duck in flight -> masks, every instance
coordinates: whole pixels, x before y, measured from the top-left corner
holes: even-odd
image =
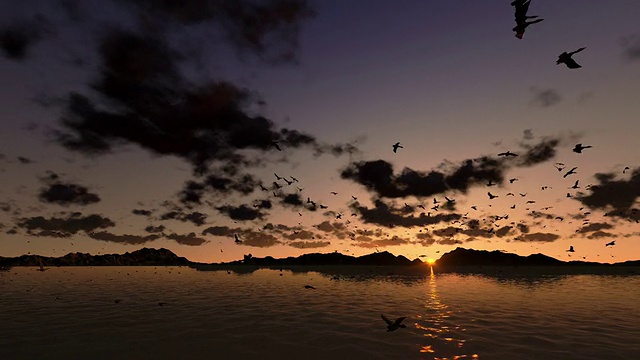
[[[563,63],[570,69],[574,69],[581,68],[581,65],[577,64],[573,58],[572,57],[573,55],[586,49],[586,47],[581,47],[583,48],[580,48],[575,51],[567,53],[568,52],[564,52],[558,56],[556,63],[558,65],[562,63]]]
[[[400,143],[401,142],[399,142],[395,143],[392,147],[393,147],[393,152],[396,153],[397,153],[398,148],[403,148],[402,144],[401,146]]]
[[[509,151],[504,152],[500,153],[499,152],[498,156],[511,157],[509,156],[514,157],[518,156],[518,155]]]
[[[402,322],[407,318],[405,317],[401,317],[397,319],[394,321],[392,321],[382,314],[381,313],[381,318],[384,320],[387,325],[387,332],[394,331],[398,329],[399,328],[406,328],[406,325],[402,324]]]
[[[515,35],[518,39],[522,39],[526,29],[528,26],[542,21],[545,19],[537,19],[540,16],[531,16],[527,15],[531,1],[532,0],[515,0],[510,3],[515,9],[515,16],[516,26],[512,30],[516,33]],[[526,21],[529,19],[536,19],[532,21]]]
[[[615,240],[610,242],[604,245],[606,246],[604,247],[613,246],[615,245]]]
[[[490,200],[491,200],[498,197],[497,195],[494,195],[489,192],[487,192],[488,195]]]
[[[591,145],[587,145],[583,146],[580,142],[579,144],[576,144],[572,150],[573,152],[578,153],[582,153],[583,150],[588,148],[592,148],[592,146]]]

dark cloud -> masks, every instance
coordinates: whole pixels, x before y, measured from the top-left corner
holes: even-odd
[[[562,97],[556,89],[549,88],[547,89],[541,89],[533,87],[530,90],[533,96],[532,104],[542,107],[550,107],[555,105],[561,102]]]
[[[367,236],[358,236],[352,244],[357,247],[370,248],[394,246],[409,244],[410,242],[408,239],[402,238],[398,236],[394,236],[390,238],[380,239],[374,239]]]
[[[534,137],[532,129],[525,129],[523,132],[523,139],[526,140],[532,140]]]
[[[608,232],[602,231],[596,231],[587,236],[588,239],[598,239],[612,237],[617,237],[616,235]]]
[[[400,174],[395,175],[391,164],[383,160],[353,162],[341,172],[341,177],[363,185],[381,197],[394,198],[411,196],[424,197],[442,193],[452,190],[466,192],[470,186],[491,180],[498,183],[503,182],[503,169],[500,161],[486,157],[473,160],[466,160],[457,166],[450,167],[446,173],[433,170],[427,173],[418,171],[405,167]]]
[[[289,242],[287,245],[295,248],[302,249],[320,248],[329,246],[331,243],[328,241],[295,241],[293,242]]]
[[[518,157],[518,166],[531,166],[553,159],[556,154],[556,150],[560,142],[560,138],[545,138],[537,144],[533,145],[522,143],[521,146],[526,152]]]
[[[40,201],[48,203],[54,203],[60,205],[87,205],[99,202],[100,200],[99,196],[93,193],[89,192],[88,188],[77,184],[57,182],[53,182],[48,185],[48,187],[41,190],[39,196]]]
[[[160,238],[160,235],[149,235],[143,236],[126,234],[120,235],[115,234],[105,231],[99,232],[92,232],[87,235],[92,238],[96,240],[118,243],[125,244],[134,245],[138,245],[146,243]]]
[[[262,219],[265,214],[258,209],[253,208],[243,204],[237,207],[231,206],[224,206],[216,208],[219,212],[226,215],[230,218],[234,220],[246,221],[249,220]]]
[[[589,188],[590,193],[587,195],[582,194],[573,198],[592,209],[608,211],[607,215],[611,216],[636,220],[640,220],[640,210],[633,208],[637,198],[640,197],[640,168],[636,168],[631,173],[629,178],[625,179],[618,179],[617,174],[611,173],[598,173],[594,175],[598,182]]]
[[[11,24],[0,29],[0,47],[5,57],[12,60],[19,61],[26,59],[30,48],[41,39],[49,31],[47,22],[44,18],[40,17],[31,21],[24,21]]]
[[[461,219],[461,215],[453,213],[445,214],[438,214],[431,216],[422,213],[416,217],[412,215],[404,216],[401,208],[395,208],[386,204],[382,200],[378,199],[374,201],[374,208],[370,208],[363,206],[356,202],[351,205],[352,208],[361,214],[361,219],[366,223],[376,224],[390,228],[395,226],[410,227],[423,226]]]
[[[606,223],[592,223],[582,227],[575,232],[580,233],[586,233],[598,231],[602,230],[611,229],[613,228],[613,225]]]
[[[520,235],[513,239],[517,241],[528,242],[552,242],[560,238],[560,236],[556,234],[550,233],[543,233],[537,232],[539,233],[528,233]]]
[[[133,214],[143,216],[147,216],[147,217],[151,215],[152,213],[152,211],[141,209],[135,209],[131,211]]]
[[[207,217],[207,215],[199,212],[186,213],[177,210],[173,210],[163,214],[160,216],[160,220],[178,220],[184,222],[190,222],[197,226],[204,225]]]
[[[193,246],[197,246],[205,244],[208,241],[204,239],[197,236],[192,232],[186,235],[178,234],[169,234],[164,236],[168,239],[173,240],[180,244],[184,245]]]
[[[230,236],[240,231],[239,229],[232,229],[226,226],[212,226],[202,231],[202,235],[206,235],[208,234],[216,236]]]
[[[28,233],[36,232],[38,230],[58,232],[66,234],[75,234],[81,231],[89,233],[98,229],[103,229],[115,226],[115,223],[109,219],[95,214],[84,216],[78,213],[73,213],[64,218],[56,218],[54,217],[47,219],[41,216],[22,219],[17,225],[19,227],[27,230]]]
[[[34,161],[28,158],[22,156],[18,156],[17,159],[21,164],[30,164],[34,162]]]
[[[146,226],[144,230],[148,233],[162,233],[165,229],[166,228],[162,225],[156,226],[148,225],[150,226]]]
[[[235,193],[245,195],[250,194],[261,182],[251,175],[245,174],[235,177],[231,177],[215,174],[210,174],[201,181],[195,181],[191,180],[186,183],[184,188],[179,194],[181,202],[188,204],[192,203],[201,204],[203,196],[207,193],[220,194],[228,194]]]

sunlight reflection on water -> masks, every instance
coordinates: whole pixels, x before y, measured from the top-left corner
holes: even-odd
[[[637,359],[640,316],[636,303],[640,295],[640,276],[571,275],[521,277],[422,273],[412,275],[377,269],[334,269],[324,272],[260,270],[243,274],[223,271],[197,271],[188,268],[120,267],[96,268],[53,268],[46,272],[38,272],[33,268],[16,268],[0,274],[0,359],[24,359],[36,357],[75,359],[212,359],[347,359],[514,359]],[[388,332],[380,314],[394,319],[405,315],[407,328]],[[316,289],[304,289],[310,284]]]

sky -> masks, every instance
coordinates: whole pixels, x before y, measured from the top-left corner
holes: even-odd
[[[528,13],[545,20],[528,26],[521,40],[514,35],[514,10],[509,1],[377,1],[289,0],[89,1],[57,0],[4,2],[0,14],[0,225],[0,257],[31,253],[58,257],[70,252],[121,253],[145,247],[166,248],[193,261],[221,262],[239,259],[243,255],[284,257],[313,252],[339,252],[356,256],[384,250],[411,258],[434,259],[458,247],[505,251],[525,255],[541,253],[564,260],[612,262],[640,259],[640,143],[636,140],[640,130],[640,29],[637,24],[640,3],[634,0],[596,1],[531,1]],[[584,48],[572,58],[583,67],[574,70],[556,62],[560,54]],[[573,150],[577,143],[588,147],[578,153]],[[508,151],[518,156],[497,155]]]

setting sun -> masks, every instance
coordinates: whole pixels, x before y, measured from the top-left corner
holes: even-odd
[[[435,261],[437,260],[433,259],[430,258],[426,260],[426,263],[430,265],[433,265],[437,262]]]

